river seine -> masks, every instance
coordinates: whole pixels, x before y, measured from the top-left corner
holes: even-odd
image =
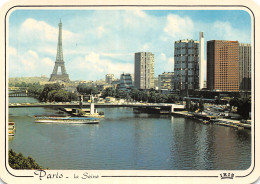
[[[39,164],[45,168],[53,169],[94,170],[245,170],[249,168],[251,164],[251,132],[247,130],[237,130],[233,128],[210,124],[206,125],[198,121],[177,116],[142,114],[135,114],[132,108],[109,108],[97,109],[105,112],[105,118],[97,125],[46,124],[34,123],[34,115],[53,115],[58,111],[51,108],[11,108],[9,111],[9,119],[15,122],[16,128],[16,132],[13,138],[9,140],[9,148],[26,156],[32,156]],[[37,102],[36,99],[28,97],[11,97],[9,103]]]

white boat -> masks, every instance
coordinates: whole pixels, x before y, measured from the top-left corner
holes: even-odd
[[[73,124],[98,124],[99,122],[99,120],[95,118],[89,118],[79,117],[75,117],[65,116],[67,117],[61,116],[62,117],[56,116],[43,116],[39,117],[36,117],[35,120],[36,123],[56,123]]]

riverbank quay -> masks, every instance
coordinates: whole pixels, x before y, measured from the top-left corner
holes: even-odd
[[[247,129],[251,130],[251,120],[238,120],[228,119],[221,117],[222,118],[215,116],[210,116],[206,114],[194,113],[193,113],[186,111],[176,111],[170,114],[175,115],[183,116],[187,118],[190,118],[198,120],[204,123],[205,124],[210,124],[208,123],[224,126],[231,127],[235,128],[239,130],[243,129]]]

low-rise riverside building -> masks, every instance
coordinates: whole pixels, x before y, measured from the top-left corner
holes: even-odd
[[[158,77],[158,84],[159,90],[166,89],[170,90],[173,89],[174,72],[165,72],[161,74]]]
[[[130,90],[134,87],[133,84],[132,78],[131,74],[127,73],[123,73],[122,75],[121,73],[119,84],[119,89],[124,90]]]

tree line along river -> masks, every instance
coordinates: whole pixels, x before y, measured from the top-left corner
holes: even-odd
[[[112,108],[103,108],[97,110],[105,112],[105,118],[97,125],[46,124],[34,123],[34,115],[50,115],[57,114],[57,110],[53,108],[42,108],[44,107],[32,108],[15,108],[9,109],[9,120],[15,121],[16,131],[14,137],[9,139],[9,148],[26,156],[31,155],[42,167],[53,169],[68,169],[79,170],[83,169],[96,170],[247,170],[251,165],[251,132],[246,130],[237,130],[229,127],[225,127],[212,124],[207,125],[203,124],[196,120],[177,116],[149,114],[141,113],[137,114],[133,112],[133,109],[128,107]],[[38,100],[30,97],[10,97],[8,103],[34,103]]]

